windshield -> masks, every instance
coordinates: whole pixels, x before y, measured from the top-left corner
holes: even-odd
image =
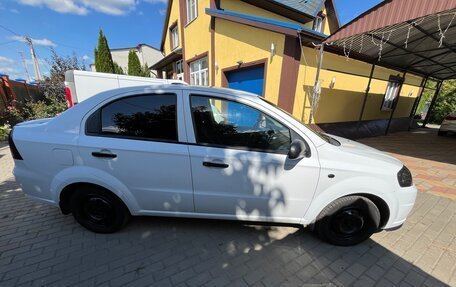
[[[340,142],[326,134],[318,131],[314,130],[311,125],[306,124],[300,119],[296,117],[287,111],[283,109],[277,105],[269,101],[262,97],[259,97],[261,100],[274,107],[285,113],[300,123],[313,133],[318,136],[323,140],[333,145],[340,146]]]

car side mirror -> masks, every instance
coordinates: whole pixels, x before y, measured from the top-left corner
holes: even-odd
[[[308,146],[302,141],[298,139],[292,141],[288,154],[288,158],[291,159],[299,159],[303,157],[308,157],[310,154],[310,150]]]

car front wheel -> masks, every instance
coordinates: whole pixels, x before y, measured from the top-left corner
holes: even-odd
[[[80,188],[73,193],[70,200],[71,211],[76,221],[87,229],[97,233],[111,233],[116,231],[123,227],[128,221],[130,217],[130,214],[127,208],[119,198],[108,191],[103,190],[103,189],[90,186]]]
[[[337,199],[324,208],[318,216],[315,225],[315,230],[319,238],[331,244],[342,246],[346,246],[355,245],[366,240],[374,233],[378,230],[380,223],[380,212],[374,203],[370,200],[364,197],[358,196],[348,196]]]

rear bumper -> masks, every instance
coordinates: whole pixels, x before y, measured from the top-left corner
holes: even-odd
[[[399,228],[403,225],[414,206],[416,199],[417,193],[417,189],[414,184],[413,186],[405,188],[401,188],[393,194],[396,199],[396,206],[390,206],[390,218],[386,226],[382,229],[387,230],[394,230]]]

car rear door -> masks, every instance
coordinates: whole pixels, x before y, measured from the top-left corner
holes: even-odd
[[[79,147],[82,164],[102,171],[114,177],[126,186],[130,191],[139,205],[140,213],[157,212],[194,212],[192,182],[189,156],[182,109],[182,90],[167,90],[165,91],[143,94],[136,94],[120,97],[102,105],[98,109],[88,116],[85,125],[85,129],[79,140]]]
[[[184,101],[189,101],[184,105],[188,115],[186,123],[190,144],[189,149],[191,159],[194,191],[195,212],[222,218],[248,220],[261,220],[299,223],[309,206],[314,194],[318,180],[320,167],[315,149],[313,155],[299,160],[289,160],[287,155],[291,141],[297,135],[273,116],[247,104],[234,100],[227,100],[210,93],[184,91]]]

